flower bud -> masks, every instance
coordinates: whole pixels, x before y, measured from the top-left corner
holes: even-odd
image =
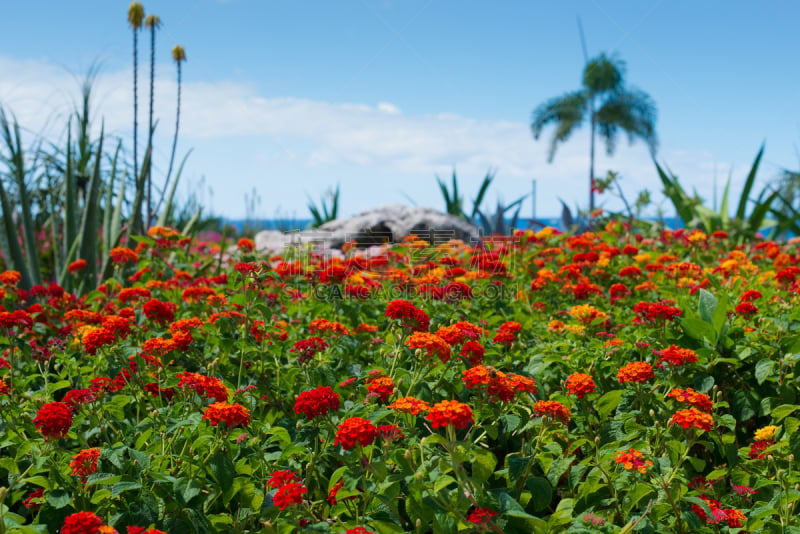
[[[296,424],[296,429],[299,430],[302,428],[302,423],[299,419]]]

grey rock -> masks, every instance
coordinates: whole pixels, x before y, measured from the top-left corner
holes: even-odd
[[[312,243],[317,249],[340,249],[344,243],[354,240],[359,248],[367,248],[389,243],[402,242],[408,235],[416,235],[435,245],[454,239],[469,242],[479,240],[479,232],[476,227],[461,219],[438,211],[432,208],[401,205],[397,204],[373,209],[348,218],[335,220],[325,224],[316,229],[285,234],[274,231],[262,231],[255,236],[256,248],[260,250],[271,250],[277,253],[288,247]]]

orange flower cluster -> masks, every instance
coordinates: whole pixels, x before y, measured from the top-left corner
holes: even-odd
[[[422,412],[426,412],[430,410],[430,405],[426,402],[411,396],[407,397],[401,397],[389,405],[388,408],[393,410],[410,414],[415,416]]]
[[[713,408],[713,403],[711,398],[706,394],[694,391],[691,387],[684,390],[680,388],[675,388],[666,396],[668,397],[697,408],[707,413],[711,413]]]
[[[454,324],[440,327],[435,334],[452,346],[460,344],[467,340],[476,340],[486,334],[486,330],[467,321],[460,321]]]
[[[123,263],[125,262],[136,263],[139,261],[139,257],[137,253],[133,250],[129,248],[123,247],[116,247],[112,248],[109,254],[112,262],[117,263]]]
[[[370,379],[367,385],[367,389],[370,395],[378,397],[381,401],[386,402],[394,391],[395,386],[391,377],[387,376],[381,376]]]
[[[344,325],[335,321],[329,321],[323,318],[319,318],[311,321],[309,325],[311,333],[324,332],[329,332],[336,335],[347,336],[352,335],[351,331]]]
[[[616,464],[622,464],[623,468],[627,470],[635,470],[642,474],[645,474],[647,467],[653,466],[653,462],[649,460],[644,460],[644,456],[643,453],[635,449],[628,449],[630,450],[619,452],[615,458]]]
[[[681,410],[675,413],[670,420],[670,424],[676,424],[686,429],[691,428],[695,428],[706,431],[709,431],[713,425],[713,418],[710,414],[700,411],[695,408]]]
[[[224,423],[227,427],[233,427],[238,425],[247,426],[251,423],[251,418],[249,410],[245,407],[237,403],[215,402],[207,407],[201,419],[207,419],[212,426],[217,426],[220,422]]]
[[[565,424],[569,423],[570,419],[570,411],[565,405],[557,401],[546,401],[537,401],[534,406],[534,412],[537,417],[547,417],[553,420],[558,420]]]
[[[591,376],[584,373],[574,373],[568,377],[566,381],[566,386],[570,393],[575,395],[580,399],[589,393],[593,393],[596,389],[596,385]]]
[[[609,318],[607,314],[595,308],[594,306],[586,304],[582,304],[573,306],[572,306],[568,312],[569,315],[585,326],[588,326],[597,320],[601,320]]]
[[[0,283],[6,286],[14,286],[20,282],[22,278],[20,272],[12,270],[6,270],[0,274]]]
[[[80,477],[82,482],[86,482],[88,476],[97,472],[98,468],[98,461],[101,451],[99,448],[82,449],[78,454],[73,456],[73,460],[70,462],[71,474]]]
[[[451,353],[451,348],[448,343],[437,335],[424,332],[413,332],[406,340],[405,344],[412,349],[424,349],[428,356],[436,356],[443,364],[450,360]]]
[[[478,365],[467,370],[463,371],[463,375],[462,379],[469,390],[477,386],[485,386],[487,393],[491,396],[496,397],[505,402],[512,401],[517,392],[527,392],[535,394],[538,390],[534,379],[514,374],[506,374],[491,367],[486,367],[482,365]]]
[[[645,382],[654,379],[654,369],[650,363],[646,362],[630,362],[621,368],[618,373],[617,376],[619,383],[632,382],[638,383]]]
[[[444,400],[431,407],[426,419],[431,422],[433,428],[447,427],[448,425],[452,425],[456,428],[466,428],[474,422],[472,410],[469,405],[453,400]]]

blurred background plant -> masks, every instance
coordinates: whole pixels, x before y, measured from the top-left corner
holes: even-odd
[[[751,195],[764,151],[763,144],[757,154],[744,182],[733,217],[729,213],[729,198],[731,182],[730,176],[723,191],[718,211],[707,207],[696,191],[690,196],[682,186],[676,176],[656,163],[658,174],[664,187],[664,193],[671,202],[683,225],[688,228],[697,228],[709,234],[719,230],[728,233],[731,239],[739,243],[755,238],[760,233],[768,233],[772,239],[790,232],[799,236],[798,218],[800,214],[794,206],[795,202],[793,184],[790,177],[786,175],[776,183],[769,183],[762,187],[754,200]]]
[[[326,223],[337,219],[339,210],[340,188],[338,183],[335,189],[331,188],[327,189],[321,196],[319,206],[308,196],[308,206],[312,219],[308,228],[316,228]]]
[[[167,190],[175,154],[180,113],[181,63],[186,60],[182,47],[176,47],[173,53],[178,72],[178,105],[170,165],[160,193],[161,199],[154,205],[152,195],[152,136],[155,126],[153,115],[153,98],[155,47],[155,31],[161,22],[155,15],[144,17],[144,9],[138,1],[129,6],[128,21],[134,31],[134,123],[133,161],[127,161],[122,141],[109,139],[101,126],[99,135],[93,135],[92,88],[98,74],[97,66],[93,65],[82,82],[80,101],[71,112],[56,139],[48,139],[42,134],[33,134],[19,124],[14,114],[0,103],[0,204],[2,208],[0,223],[0,248],[3,268],[19,271],[22,276],[21,287],[28,289],[34,285],[55,282],[68,289],[91,289],[112,274],[113,266],[108,256],[113,247],[136,244],[132,236],[143,234],[153,222],[163,226],[177,226],[186,234],[200,221],[202,210],[194,197],[177,209],[174,204],[176,188],[188,153],[179,166],[171,186]],[[138,108],[137,68],[138,50],[137,32],[144,21],[151,30],[151,56],[148,146],[140,163],[137,150]],[[78,259],[86,260],[86,267],[80,270],[69,266]]]

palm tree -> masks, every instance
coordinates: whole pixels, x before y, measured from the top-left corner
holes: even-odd
[[[626,88],[624,83],[625,63],[619,59],[601,54],[587,63],[584,69],[581,89],[548,100],[535,109],[532,115],[531,128],[534,138],[538,139],[546,125],[554,123],[556,127],[549,150],[548,162],[552,162],[558,143],[566,141],[570,136],[585,120],[589,120],[591,129],[589,210],[594,211],[594,168],[595,134],[599,134],[605,142],[608,155],[612,155],[616,147],[617,134],[621,131],[627,133],[630,143],[638,138],[646,142],[650,148],[651,154],[655,154],[657,143],[655,131],[656,109],[649,95],[635,88]]]

